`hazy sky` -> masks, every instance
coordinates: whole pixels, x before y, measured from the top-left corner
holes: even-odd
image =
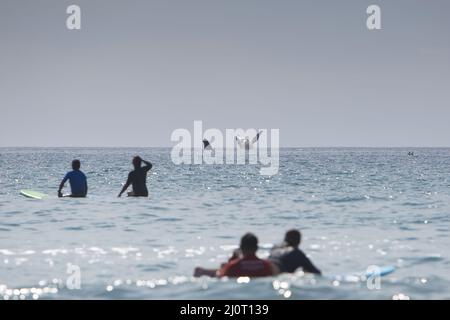
[[[203,120],[205,128],[279,128],[281,146],[450,146],[450,0],[345,1],[253,0],[160,0],[156,1],[68,0],[0,0],[0,146],[173,146],[169,135],[177,128],[193,129],[193,120]],[[366,7],[371,4],[381,5],[383,31],[369,31],[366,27]],[[66,7],[71,4],[80,5],[82,12],[82,30],[71,31],[66,28]]]

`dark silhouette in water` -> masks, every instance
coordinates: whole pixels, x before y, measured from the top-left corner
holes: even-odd
[[[62,189],[63,189],[66,181],[69,180],[70,185],[71,189],[71,193],[70,197],[76,197],[80,198],[82,197],[86,197],[88,190],[87,180],[85,175],[80,169],[81,165],[80,161],[76,159],[72,161],[72,167],[73,171],[68,172],[63,179],[60,184],[58,191],[58,197],[63,197],[62,193]]]
[[[230,277],[239,277],[243,276],[254,277],[262,277],[276,275],[278,271],[275,266],[268,260],[261,259],[256,256],[256,252],[258,248],[258,240],[255,235],[248,233],[241,238],[240,247],[241,253],[242,251],[241,257],[238,257],[230,261],[217,271],[217,276],[221,277],[225,276]]]
[[[220,269],[206,269],[199,267],[195,268],[194,273],[195,277],[205,276],[216,277],[224,277],[222,276],[235,277],[245,276],[252,277],[260,277],[276,275],[279,271],[276,265],[269,261],[260,259],[255,255],[258,247],[258,240],[255,235],[248,233],[241,238],[240,248],[234,251],[232,256],[227,263],[222,264]]]
[[[276,246],[272,249],[268,259],[272,265],[272,270],[274,270],[274,274],[283,273],[294,273],[298,268],[302,268],[304,272],[316,274],[321,274],[320,270],[314,266],[310,260],[306,256],[299,248],[301,241],[301,233],[297,230],[293,229],[286,232],[284,241],[280,246]],[[194,271],[194,277],[207,276],[213,277],[221,275],[221,272],[227,264],[223,264],[220,269],[208,269],[197,267]],[[233,261],[243,258],[242,243],[241,241],[241,248],[234,251],[228,262],[228,264]]]
[[[146,185],[147,175],[148,171],[152,168],[152,164],[149,162],[142,159],[138,156],[135,156],[132,161],[133,167],[134,165],[134,170],[129,173],[128,178],[126,182],[118,196],[119,198],[127,190],[130,185],[132,185],[133,191],[128,193],[128,196],[141,197],[148,197],[148,190]],[[146,164],[142,168],[142,163]]]
[[[317,274],[321,274],[321,271],[313,265],[311,261],[308,258],[299,248],[301,241],[301,232],[295,229],[293,229],[286,232],[285,236],[284,241],[281,246],[274,247],[271,251],[269,258],[273,263],[277,265],[281,273],[282,272],[293,273],[300,267],[305,272]]]

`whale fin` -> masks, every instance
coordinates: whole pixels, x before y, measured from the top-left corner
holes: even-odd
[[[261,134],[262,132],[263,134],[263,131],[259,131],[256,136],[252,139],[252,144],[256,143],[258,140]]]
[[[203,139],[203,146],[204,150],[212,150],[212,147],[210,143],[207,139]]]

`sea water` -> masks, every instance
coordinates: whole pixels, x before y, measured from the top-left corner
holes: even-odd
[[[53,149],[3,148],[0,152],[0,298],[7,299],[246,299],[450,299],[450,149],[290,148],[280,150],[280,174],[270,177],[259,175],[259,165],[176,165],[170,160],[170,148],[118,149],[82,149],[60,148]],[[267,257],[271,246],[281,242],[285,231],[292,228],[301,229],[303,236],[301,247],[325,276],[319,277],[300,273],[260,279],[196,279],[191,276],[196,265],[215,269],[226,260],[245,232],[254,232],[260,240],[259,256]],[[137,154],[155,165],[148,175],[149,198],[116,198],[131,168],[131,158]],[[89,196],[85,199],[57,198],[57,187],[75,157],[80,159],[89,184]],[[363,280],[339,281],[333,275],[363,272],[371,265],[394,265],[397,271],[381,279],[379,286],[371,287]],[[49,194],[46,200],[32,200],[18,194],[21,189],[29,189]]]

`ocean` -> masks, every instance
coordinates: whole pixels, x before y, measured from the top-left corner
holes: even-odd
[[[271,177],[259,175],[260,165],[174,165],[170,158],[170,148],[0,148],[0,299],[450,299],[450,149],[414,148],[281,148],[279,174]],[[301,248],[323,273],[322,277],[298,273],[251,280],[192,278],[195,266],[214,268],[224,263],[245,232],[255,232],[260,242],[259,256],[267,257],[270,247],[281,242],[285,231],[292,228],[300,229],[303,236]],[[149,198],[116,198],[130,170],[132,157],[138,154],[155,165],[148,175]],[[88,176],[89,194],[87,199],[57,198],[57,187],[75,157],[82,161],[82,171]],[[397,267],[395,272],[380,279],[378,288],[369,287],[364,279],[339,279],[336,275],[363,272],[372,265]],[[19,194],[21,189],[29,189],[49,194],[48,198],[41,200],[28,199]]]

